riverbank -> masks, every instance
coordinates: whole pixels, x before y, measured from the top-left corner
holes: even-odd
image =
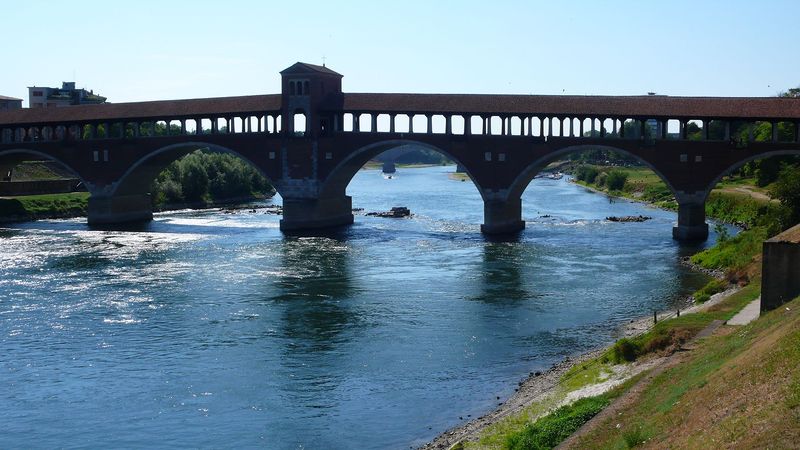
[[[615,389],[620,389],[611,399],[623,394],[625,385],[634,381],[642,374],[655,368],[664,363],[688,341],[715,320],[728,320],[758,296],[759,289],[734,287],[711,297],[709,301],[681,310],[679,318],[674,311],[659,313],[657,324],[653,324],[653,317],[643,317],[621,327],[619,334],[628,340],[648,340],[648,335],[677,334],[677,329],[683,334],[680,344],[667,346],[642,355],[632,362],[612,363],[608,360],[620,342],[585,353],[568,357],[543,373],[533,372],[520,383],[514,394],[494,410],[485,415],[446,431],[421,448],[427,450],[478,448],[493,449],[503,447],[511,435],[560,407],[571,404],[580,399],[604,395]]]
[[[0,198],[0,223],[12,223],[51,219],[63,219],[87,216],[89,192],[74,192],[72,193],[35,195],[25,196]],[[172,211],[186,209],[209,209],[244,204],[271,198],[270,196],[245,196],[205,202],[177,203],[152,208],[154,212]]]
[[[619,388],[628,382],[633,383],[639,375],[663,364],[672,354],[714,320],[727,320],[757,297],[761,289],[757,283],[743,289],[735,284],[728,284],[726,275],[729,270],[742,269],[729,260],[708,264],[708,257],[701,264],[690,258],[683,258],[680,263],[715,278],[696,293],[699,299],[709,299],[702,303],[692,304],[694,298],[687,300],[687,307],[677,311],[663,312],[657,315],[658,324],[653,325],[653,316],[637,318],[618,331],[622,339],[611,345],[590,352],[569,357],[542,374],[532,373],[521,382],[513,395],[490,413],[446,431],[422,448],[427,449],[468,448],[506,448],[510,439],[529,429],[539,419],[562,407],[568,409],[577,399],[602,396],[603,402],[609,402],[625,392],[629,386]],[[582,187],[597,193],[624,198],[656,207],[662,206],[647,201],[640,195],[624,195],[620,192],[609,192],[578,182]],[[608,365],[609,355],[624,353],[626,348],[635,349],[634,362]],[[715,247],[714,251],[703,252],[714,257],[726,250]],[[760,279],[760,274],[753,274],[753,280],[748,276],[744,283]],[[753,256],[749,250],[744,256],[750,263]],[[738,242],[728,242],[726,247],[738,247]],[[575,378],[581,379],[582,372],[585,379],[575,383]],[[555,445],[566,435],[554,441]]]

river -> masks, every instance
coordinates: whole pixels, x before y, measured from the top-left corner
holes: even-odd
[[[414,212],[412,219],[385,219],[357,214],[354,226],[328,237],[284,237],[278,229],[278,215],[266,214],[262,204],[232,215],[217,210],[165,212],[140,231],[91,231],[82,219],[41,221],[0,227],[0,447],[260,447],[283,449],[407,448],[422,444],[447,428],[492,409],[530,371],[544,369],[564,358],[614,341],[617,327],[633,318],[673,306],[707,280],[677,264],[679,256],[696,251],[670,239],[675,214],[589,192],[565,180],[535,179],[522,198],[527,229],[513,242],[489,242],[479,232],[483,204],[473,184],[449,179],[450,166],[400,170],[392,180],[373,170],[362,170],[348,187],[354,206],[377,212],[402,204]],[[643,223],[610,223],[604,217],[643,214],[654,218]]]

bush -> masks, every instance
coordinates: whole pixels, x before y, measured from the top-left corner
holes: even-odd
[[[728,284],[727,281],[714,279],[710,281],[703,287],[694,294],[694,298],[697,303],[703,303],[709,300],[711,296],[717,293],[724,291]]]
[[[584,398],[570,405],[562,406],[546,416],[539,419],[534,424],[529,424],[522,430],[509,436],[504,447],[511,450],[550,449],[555,447],[598,413],[611,402],[606,395]]]
[[[594,183],[596,178],[598,174],[598,170],[592,166],[584,165],[577,168],[575,177],[580,181],[583,181],[587,183]]]
[[[631,362],[635,360],[640,352],[641,349],[638,343],[626,338],[622,338],[615,343],[611,350],[611,360],[617,364],[624,362]]]
[[[709,269],[721,269],[730,271],[734,271],[742,269],[750,263],[755,255],[760,254],[762,250],[762,243],[768,236],[768,229],[765,227],[757,227],[752,229],[743,231],[736,236],[692,256],[690,261],[693,263]]]
[[[605,186],[607,181],[608,174],[605,172],[601,172],[603,173],[599,173],[595,179],[595,182],[596,186],[601,187]]]
[[[628,173],[623,171],[617,170],[613,170],[608,173],[606,181],[606,185],[610,191],[617,191],[622,190],[628,178]]]

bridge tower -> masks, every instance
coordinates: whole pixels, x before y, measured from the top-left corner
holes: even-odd
[[[324,108],[330,110],[343,102],[341,79],[344,76],[326,67],[299,62],[280,72],[282,79],[282,101],[283,121],[289,134],[296,136],[303,136],[315,138],[326,134],[331,128],[333,124],[333,118],[320,114],[320,110]]]
[[[331,135],[336,119],[334,111],[341,111],[344,99],[341,86],[342,75],[324,66],[298,62],[280,72],[282,79],[281,111],[284,137],[282,145],[283,172],[281,179],[274,181],[283,199],[283,217],[280,226],[283,231],[299,231],[353,224],[352,199],[343,192],[322,193],[319,172],[320,159],[319,150],[319,139]]]

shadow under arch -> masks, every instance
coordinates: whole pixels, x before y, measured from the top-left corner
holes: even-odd
[[[777,150],[773,151],[770,151],[749,156],[729,166],[716,176],[707,187],[703,194],[703,201],[707,200],[711,192],[722,179],[723,178],[748,163],[752,161],[760,160],[778,156],[800,156],[800,150]]]
[[[108,195],[113,196],[138,195],[149,192],[153,181],[171,163],[198,150],[208,150],[216,153],[231,154],[245,161],[269,181],[272,186],[277,188],[274,182],[261,167],[235,150],[215,144],[197,141],[168,145],[146,155],[136,161],[127,170],[113,186]]]
[[[21,162],[29,160],[27,157],[34,156],[39,160],[50,161],[54,162],[77,179],[91,192],[93,185],[89,183],[81,176],[79,172],[74,169],[68,164],[58,158],[43,152],[22,148],[14,148],[0,151],[0,167],[7,165],[14,166]]]
[[[509,190],[509,198],[520,198],[530,183],[539,172],[548,164],[567,154],[591,150],[606,150],[618,152],[631,157],[642,163],[655,172],[668,188],[674,196],[678,197],[678,192],[669,180],[654,166],[650,162],[627,150],[618,147],[607,145],[584,144],[569,146],[552,152],[532,162],[512,183]]]
[[[320,190],[320,197],[337,196],[344,195],[347,187],[361,168],[372,159],[385,152],[394,149],[404,147],[416,147],[434,151],[443,155],[465,168],[474,186],[483,199],[485,199],[483,190],[474,182],[474,178],[464,163],[450,153],[436,146],[421,141],[403,140],[387,140],[370,144],[351,152],[348,157],[335,166],[322,183]]]

